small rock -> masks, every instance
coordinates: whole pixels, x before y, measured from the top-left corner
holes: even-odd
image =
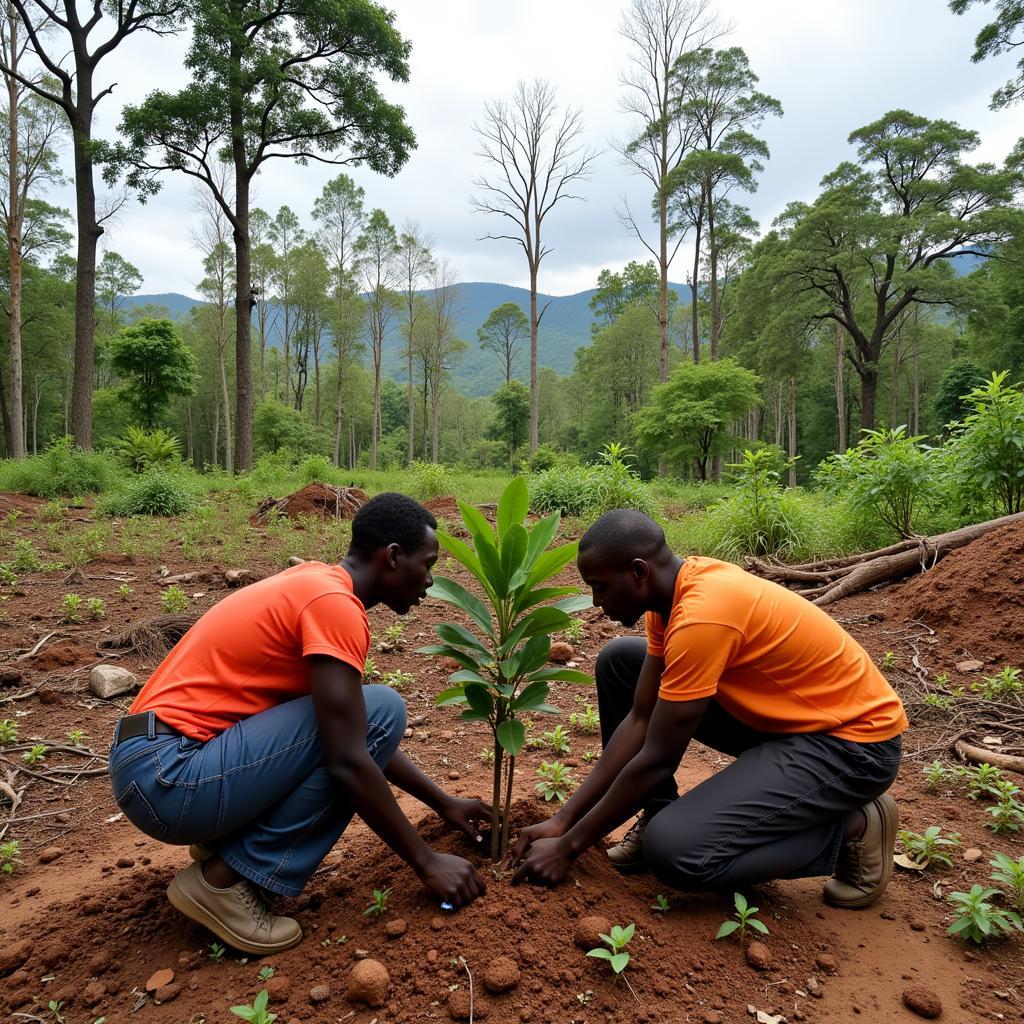
[[[766,945],[760,941],[754,940],[747,945],[745,952],[745,956],[748,964],[757,970],[766,970],[770,968],[772,964],[772,960],[770,951]]]
[[[814,998],[822,998],[823,994],[816,978],[812,976],[813,977],[808,978],[805,984],[806,991]]]
[[[436,963],[439,955],[438,950],[434,949],[429,949],[426,955],[427,961],[432,964]]]
[[[973,658],[969,661],[958,661],[956,668],[957,672],[979,672],[985,667],[984,663]]]
[[[453,770],[448,772],[448,779],[452,781],[458,781],[461,777],[459,772]]]
[[[283,1003],[287,1001],[291,993],[291,982],[287,977],[275,974],[262,985],[267,990],[269,1001],[273,1003]]]
[[[105,983],[101,981],[93,981],[86,985],[82,992],[82,998],[84,1005],[91,1008],[96,1006],[107,994],[107,987]]]
[[[181,987],[180,983],[175,982],[158,988],[153,994],[153,999],[156,1004],[166,1003],[173,1001],[181,993]]]
[[[591,949],[603,946],[603,941],[600,936],[602,932],[606,934],[610,932],[611,924],[607,918],[599,916],[589,916],[581,919],[577,922],[574,939],[577,946],[587,951]]]
[[[723,1014],[716,1010],[709,1010],[704,1015],[702,1019],[705,1024],[723,1024],[724,1019]]]
[[[983,851],[977,848],[968,848],[963,853],[963,860],[967,863],[974,863],[980,860],[983,856]]]
[[[132,692],[138,687],[138,681],[136,676],[128,670],[118,666],[110,665],[97,665],[91,670],[89,680],[89,687],[94,694],[102,699],[107,700]]]
[[[357,962],[350,973],[346,995],[349,1000],[366,1004],[373,1008],[380,1008],[386,1001],[390,984],[390,978],[386,967],[377,960],[367,959]]]
[[[445,925],[444,919],[440,917],[435,917],[431,919],[430,926],[432,930],[439,931],[444,929]]]
[[[96,954],[90,959],[88,967],[89,971],[92,975],[98,976],[104,974],[110,967],[111,963],[109,953],[101,952]]]
[[[520,980],[520,971],[518,965],[510,958],[506,956],[499,956],[492,960],[486,968],[483,979],[485,987],[492,993],[496,994],[504,992],[516,987]]]
[[[384,931],[388,938],[395,939],[404,935],[407,929],[407,924],[405,920],[400,918],[396,918],[388,921],[385,925]]]
[[[62,848],[56,846],[52,846],[44,849],[38,856],[39,863],[47,864],[58,859],[63,856],[64,852]]]
[[[835,974],[839,968],[835,958],[827,954],[820,954],[816,959],[816,966],[825,973],[830,974]]]
[[[134,859],[127,857],[119,857],[116,862],[116,867],[124,869],[134,867],[135,863]]]
[[[164,968],[153,973],[147,981],[145,987],[147,991],[154,992],[158,989],[168,985],[172,983],[174,979],[174,971],[169,968]]]
[[[366,959],[369,955],[369,950],[362,948],[355,948],[354,952],[354,956],[356,960],[362,960]]]
[[[910,927],[912,930],[920,932],[926,930],[926,922],[918,918],[912,918],[909,922]]]
[[[964,950],[962,955],[964,960],[968,962],[978,962],[980,958],[978,955],[969,950]]]
[[[563,664],[569,661],[574,656],[574,649],[570,644],[563,641],[557,641],[551,644],[549,661],[556,663]]]
[[[896,915],[891,912],[883,912],[878,916],[884,920],[892,921],[896,920]]]
[[[439,735],[440,739],[448,741],[455,739],[453,730],[442,730]]]
[[[325,984],[320,984],[312,987],[309,992],[308,996],[310,1003],[316,1005],[325,1002],[331,998],[331,989],[329,985]]]
[[[473,1012],[471,1017],[470,1008],[470,992],[465,989],[457,989],[449,994],[448,1007],[451,1018],[458,1021],[481,1020],[487,1017],[490,1008],[488,1003],[477,994],[473,1000]]]
[[[0,667],[0,687],[12,686],[16,686],[20,684],[23,677],[22,672],[13,667]]]
[[[921,986],[907,988],[902,995],[902,1002],[913,1012],[927,1019],[934,1019],[940,1016],[942,1009],[942,1003],[938,996],[931,990]]]
[[[230,588],[240,587],[258,581],[259,577],[257,573],[250,569],[229,569],[224,574],[225,580]]]

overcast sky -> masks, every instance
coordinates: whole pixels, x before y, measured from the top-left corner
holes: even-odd
[[[646,209],[651,196],[639,178],[630,178],[606,143],[629,123],[619,111],[619,74],[628,62],[628,46],[619,34],[620,0],[512,0],[502,6],[478,0],[391,0],[399,30],[412,42],[411,83],[385,86],[389,98],[405,107],[419,146],[397,178],[387,179],[360,168],[347,170],[365,189],[368,207],[382,207],[396,225],[413,218],[434,237],[435,251],[450,258],[462,280],[528,284],[524,257],[512,243],[481,240],[490,219],[469,210],[474,180],[484,169],[471,124],[482,117],[484,100],[511,96],[518,79],[547,78],[555,85],[560,102],[582,108],[589,144],[604,150],[583,190],[587,201],[559,204],[545,223],[545,238],[554,248],[541,267],[540,290],[564,295],[594,286],[598,272],[648,255],[615,218],[616,200],[628,192],[635,209]],[[900,106],[930,118],[950,118],[982,134],[977,159],[1002,160],[1024,128],[1024,107],[994,113],[987,108],[991,92],[1011,75],[1014,57],[971,65],[972,39],[990,11],[984,6],[961,18],[950,14],[945,0],[792,0],[723,0],[718,11],[736,26],[726,43],[744,47],[763,90],[780,99],[786,116],[767,123],[763,131],[773,155],[749,204],[765,229],[789,200],[814,198],[820,178],[842,160],[856,157],[846,140],[849,132]],[[130,201],[102,241],[131,261],[145,276],[144,291],[193,293],[202,271],[189,232],[196,219],[190,178],[167,173],[161,193],[144,206]],[[115,93],[100,106],[97,136],[112,136],[123,103],[140,101],[152,88],[173,89],[184,82],[184,41],[134,37],[101,67],[98,88],[117,81]],[[314,197],[339,168],[277,160],[265,166],[258,180],[254,202],[272,213],[288,203],[308,226]],[[670,276],[682,279],[684,250]],[[62,189],[63,203],[73,210],[73,191]]]

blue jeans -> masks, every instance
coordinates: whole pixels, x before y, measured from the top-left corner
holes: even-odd
[[[154,733],[151,720],[149,735],[114,742],[110,754],[110,777],[115,799],[128,820],[146,834],[165,843],[182,845],[200,843],[219,855],[241,875],[269,892],[295,897],[345,830],[355,810],[326,769],[311,697],[305,695],[242,720],[206,743],[182,736]],[[396,751],[406,727],[406,707],[395,691],[379,684],[362,687],[367,713],[367,750],[383,771]]]

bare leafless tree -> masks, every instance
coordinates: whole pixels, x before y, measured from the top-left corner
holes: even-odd
[[[660,333],[659,382],[667,380],[669,340],[668,272],[686,233],[678,232],[673,245],[669,244],[668,201],[660,186],[668,173],[678,166],[695,142],[696,129],[692,122],[679,116],[674,96],[685,83],[671,81],[674,66],[681,54],[706,47],[732,29],[720,20],[707,0],[629,0],[620,25],[620,33],[632,44],[631,63],[620,79],[625,91],[619,109],[633,119],[625,138],[610,143],[628,169],[650,181],[657,204],[657,239],[645,238],[646,217],[638,219],[623,196],[617,212],[622,222],[653,256],[660,275],[658,320]]]
[[[452,369],[456,360],[468,347],[466,342],[456,337],[455,324],[457,313],[458,288],[456,271],[443,256],[432,265],[428,307],[430,319],[429,342],[429,356],[426,366],[426,375],[429,382],[431,411],[430,421],[432,461],[436,463],[439,458],[440,414],[441,400],[448,371]]]
[[[537,332],[544,310],[538,311],[537,282],[541,261],[552,250],[541,241],[545,218],[561,199],[583,199],[572,191],[577,183],[588,180],[597,152],[583,143],[584,127],[581,109],[568,107],[560,114],[554,87],[542,79],[530,83],[520,82],[511,101],[498,100],[486,103],[483,124],[473,124],[482,146],[478,154],[489,164],[492,174],[479,177],[474,183],[480,194],[471,199],[472,207],[479,212],[497,215],[505,220],[508,232],[485,235],[487,239],[507,240],[521,246],[527,260],[530,282],[530,453],[536,451],[538,440]]]
[[[434,241],[423,232],[417,221],[407,221],[403,226],[399,241],[398,261],[401,271],[402,282],[401,286],[406,309],[406,333],[408,434],[407,447],[407,462],[411,465],[415,457],[414,352],[414,334],[416,321],[423,307],[417,300],[417,293],[424,278],[434,272],[435,267],[431,249]]]

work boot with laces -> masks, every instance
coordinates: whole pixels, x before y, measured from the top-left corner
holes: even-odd
[[[273,914],[254,885],[245,878],[225,890],[214,888],[203,878],[201,862],[196,861],[178,874],[169,885],[167,895],[173,906],[191,919],[205,926],[224,942],[241,951],[256,955],[262,955],[283,951],[296,945],[302,940],[302,932],[297,920]]]
[[[646,830],[650,817],[646,812],[640,815],[618,844],[609,848],[607,852],[608,858],[616,870],[624,874],[643,873],[649,870],[643,851],[643,844]]]
[[[885,891],[891,876],[895,843],[899,820],[897,803],[886,793],[862,807],[866,822],[863,833],[858,837],[845,841],[841,849],[835,875],[825,884],[823,895],[826,902],[838,907],[855,909],[869,906],[877,901]]]

